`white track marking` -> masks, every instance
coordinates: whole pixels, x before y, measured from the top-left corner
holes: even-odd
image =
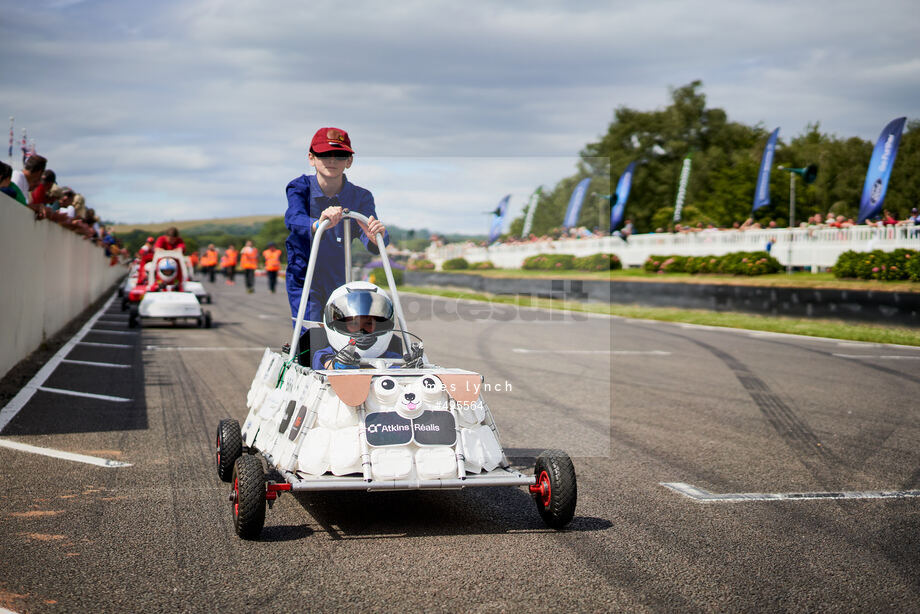
[[[904,355],[866,355],[850,354],[834,353],[833,356],[838,357],[852,359],[863,359],[886,360],[920,360],[920,355],[914,355],[910,356]]]
[[[513,348],[512,352],[531,354],[601,354],[624,355],[657,355],[662,356],[667,355],[671,355],[671,352],[655,350],[648,351],[630,350],[550,350],[519,348]]]
[[[113,294],[97,313],[93,315],[74,337],[69,340],[39,371],[19,392],[10,402],[0,410],[0,433],[26,404],[53,372],[70,351],[75,347],[106,311],[115,298]]]
[[[131,345],[107,343],[81,341],[77,343],[80,345],[96,347],[121,348],[130,348],[135,347]]]
[[[106,459],[80,454],[35,446],[15,441],[4,439],[0,439],[0,447],[6,448],[28,453],[37,454],[77,462],[112,468],[123,467],[131,467],[131,463]]]
[[[107,368],[131,368],[131,365],[111,363],[101,362],[87,361],[68,359],[62,359],[62,363],[83,365],[86,366],[91,366]]]
[[[122,397],[90,393],[49,387],[39,386],[37,390],[50,393],[82,397],[117,402],[130,402],[132,399]]]
[[[264,351],[266,347],[241,347],[219,346],[212,347],[204,346],[166,346],[146,345],[143,350],[150,351],[260,351]]]
[[[90,333],[109,334],[122,335],[135,336],[140,333],[133,331],[123,331],[107,329],[94,329],[88,332]]]
[[[712,502],[752,502],[818,500],[831,499],[895,499],[920,497],[920,490],[884,491],[855,491],[819,492],[763,493],[734,493],[716,494],[686,483],[662,483],[661,485],[693,500],[705,503]]]

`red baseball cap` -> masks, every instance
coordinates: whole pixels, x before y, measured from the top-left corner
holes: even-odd
[[[346,131],[332,127],[325,127],[319,129],[314,135],[310,145],[310,150],[316,153],[323,153],[333,151],[345,151],[353,154],[354,150],[351,147],[351,141]]]

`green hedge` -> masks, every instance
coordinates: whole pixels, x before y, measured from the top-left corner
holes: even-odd
[[[886,281],[907,280],[920,281],[920,251],[900,248],[889,252],[878,250],[867,252],[847,251],[840,255],[831,270],[836,278],[844,279],[849,278]]]
[[[589,256],[575,258],[573,262],[573,267],[575,270],[588,271],[617,270],[622,269],[622,264],[619,258],[614,254],[597,253]]]
[[[469,267],[473,270],[487,270],[496,269],[493,263],[489,261],[482,261],[480,262],[472,263]]]
[[[569,270],[592,271],[615,270],[622,269],[622,263],[616,254],[597,253],[579,258],[568,254],[540,254],[527,257],[522,264],[522,269],[529,270]]]
[[[388,283],[386,276],[385,271],[382,267],[378,267],[371,270],[369,274],[368,281],[383,288],[388,288]],[[391,269],[395,282],[397,286],[402,285],[404,281],[404,271],[395,267],[391,267]]]
[[[646,272],[656,273],[723,274],[753,276],[776,273],[782,271],[782,265],[765,251],[755,252],[737,252],[719,256],[707,256],[653,255],[646,260],[643,267]]]
[[[437,267],[432,261],[425,259],[419,259],[408,262],[408,269],[414,271],[422,271],[433,270]]]
[[[538,254],[525,259],[521,267],[526,270],[569,270],[573,269],[575,256],[567,254]]]
[[[463,258],[453,258],[445,261],[442,265],[442,270],[446,271],[455,270],[465,270],[469,268],[469,264],[467,260]]]

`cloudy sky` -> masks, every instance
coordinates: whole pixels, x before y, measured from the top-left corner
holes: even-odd
[[[818,121],[825,132],[874,140],[893,117],[920,118],[920,9],[914,1],[608,1],[430,1],[156,0],[0,0],[1,113],[14,117],[17,142],[24,127],[63,184],[82,192],[104,218],[124,222],[180,220],[284,212],[286,182],[307,170],[305,153],[310,136],[322,125],[348,129],[358,155],[348,178],[374,191],[381,219],[396,226],[487,233],[487,214],[504,194],[512,193],[511,216],[518,214],[531,190],[573,173],[579,149],[603,134],[619,105],[648,110],[668,105],[670,89],[701,78],[709,105],[724,108],[732,120],[781,128],[781,139],[800,134],[808,123]]]

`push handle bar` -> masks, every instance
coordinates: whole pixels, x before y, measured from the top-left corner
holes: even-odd
[[[329,225],[329,219],[323,219],[318,225],[314,235],[298,311],[291,342],[288,360],[292,361],[298,355],[298,347],[307,304],[314,274],[320,240],[322,235]],[[402,337],[404,346],[407,350],[410,348],[408,336],[405,332],[407,329],[401,305],[382,233],[376,233],[375,237],[381,258],[390,291],[392,295],[395,313]],[[343,219],[354,219],[365,224],[369,224],[369,218],[360,213],[343,209]],[[350,280],[351,263],[350,242],[345,247],[345,274],[346,280]],[[350,228],[346,226],[346,239],[350,239]]]

